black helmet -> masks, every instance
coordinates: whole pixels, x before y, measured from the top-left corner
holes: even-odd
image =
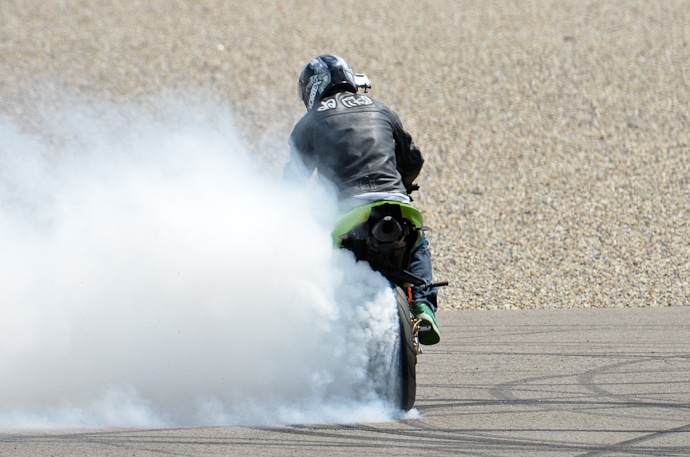
[[[343,59],[337,56],[331,54],[328,54],[317,57],[307,64],[301,73],[299,78],[298,85],[299,94],[308,111],[325,96],[331,95],[337,92],[345,91],[356,93],[357,87],[354,74],[347,62]]]

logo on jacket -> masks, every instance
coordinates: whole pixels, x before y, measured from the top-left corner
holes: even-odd
[[[316,110],[319,111],[325,111],[331,109],[333,109],[337,107],[337,103],[335,99],[329,99],[325,101],[321,101],[321,106]]]
[[[343,105],[347,108],[351,108],[361,106],[372,105],[373,101],[369,97],[365,96],[354,96],[350,96],[344,97],[340,100]]]
[[[347,96],[340,99],[340,103],[346,108],[352,108],[360,106],[372,105],[373,101],[369,97],[365,96],[357,96],[353,95],[351,96]],[[337,102],[335,98],[329,98],[331,99],[320,101],[321,105],[316,111],[325,111],[337,108]]]

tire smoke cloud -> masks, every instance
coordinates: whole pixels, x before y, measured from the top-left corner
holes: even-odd
[[[366,422],[398,419],[403,414],[381,398],[380,392],[394,387],[367,375],[372,362],[386,371],[395,369],[391,355],[397,329],[393,297],[383,278],[345,252],[333,250],[329,232],[335,216],[335,200],[324,188],[283,183],[280,177],[263,172],[261,162],[250,156],[234,129],[231,114],[219,108],[169,105],[166,121],[118,106],[72,106],[47,120],[40,135],[26,133],[15,122],[0,118],[0,416],[0,428],[142,427]]]

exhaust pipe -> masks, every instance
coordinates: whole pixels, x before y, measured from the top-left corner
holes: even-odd
[[[403,229],[399,222],[390,216],[384,216],[372,229],[372,235],[379,243],[389,243],[399,240],[403,232]]]

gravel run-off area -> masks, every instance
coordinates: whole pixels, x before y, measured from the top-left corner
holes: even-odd
[[[296,78],[305,64],[318,53],[337,53],[348,60],[355,71],[367,73],[374,86],[371,94],[397,112],[427,158],[415,203],[425,214],[435,265],[435,279],[451,281],[440,293],[441,307],[467,309],[675,306],[690,304],[690,2],[683,0],[452,1],[448,0],[308,1],[134,0],[121,2],[89,0],[3,0],[0,4],[0,116],[17,123],[28,132],[41,130],[41,115],[63,109],[64,102],[107,103],[155,112],[159,100],[171,97],[188,104],[212,103],[230,108],[247,147],[266,160],[268,172],[279,173],[287,157],[287,135],[305,110],[296,94]]]

